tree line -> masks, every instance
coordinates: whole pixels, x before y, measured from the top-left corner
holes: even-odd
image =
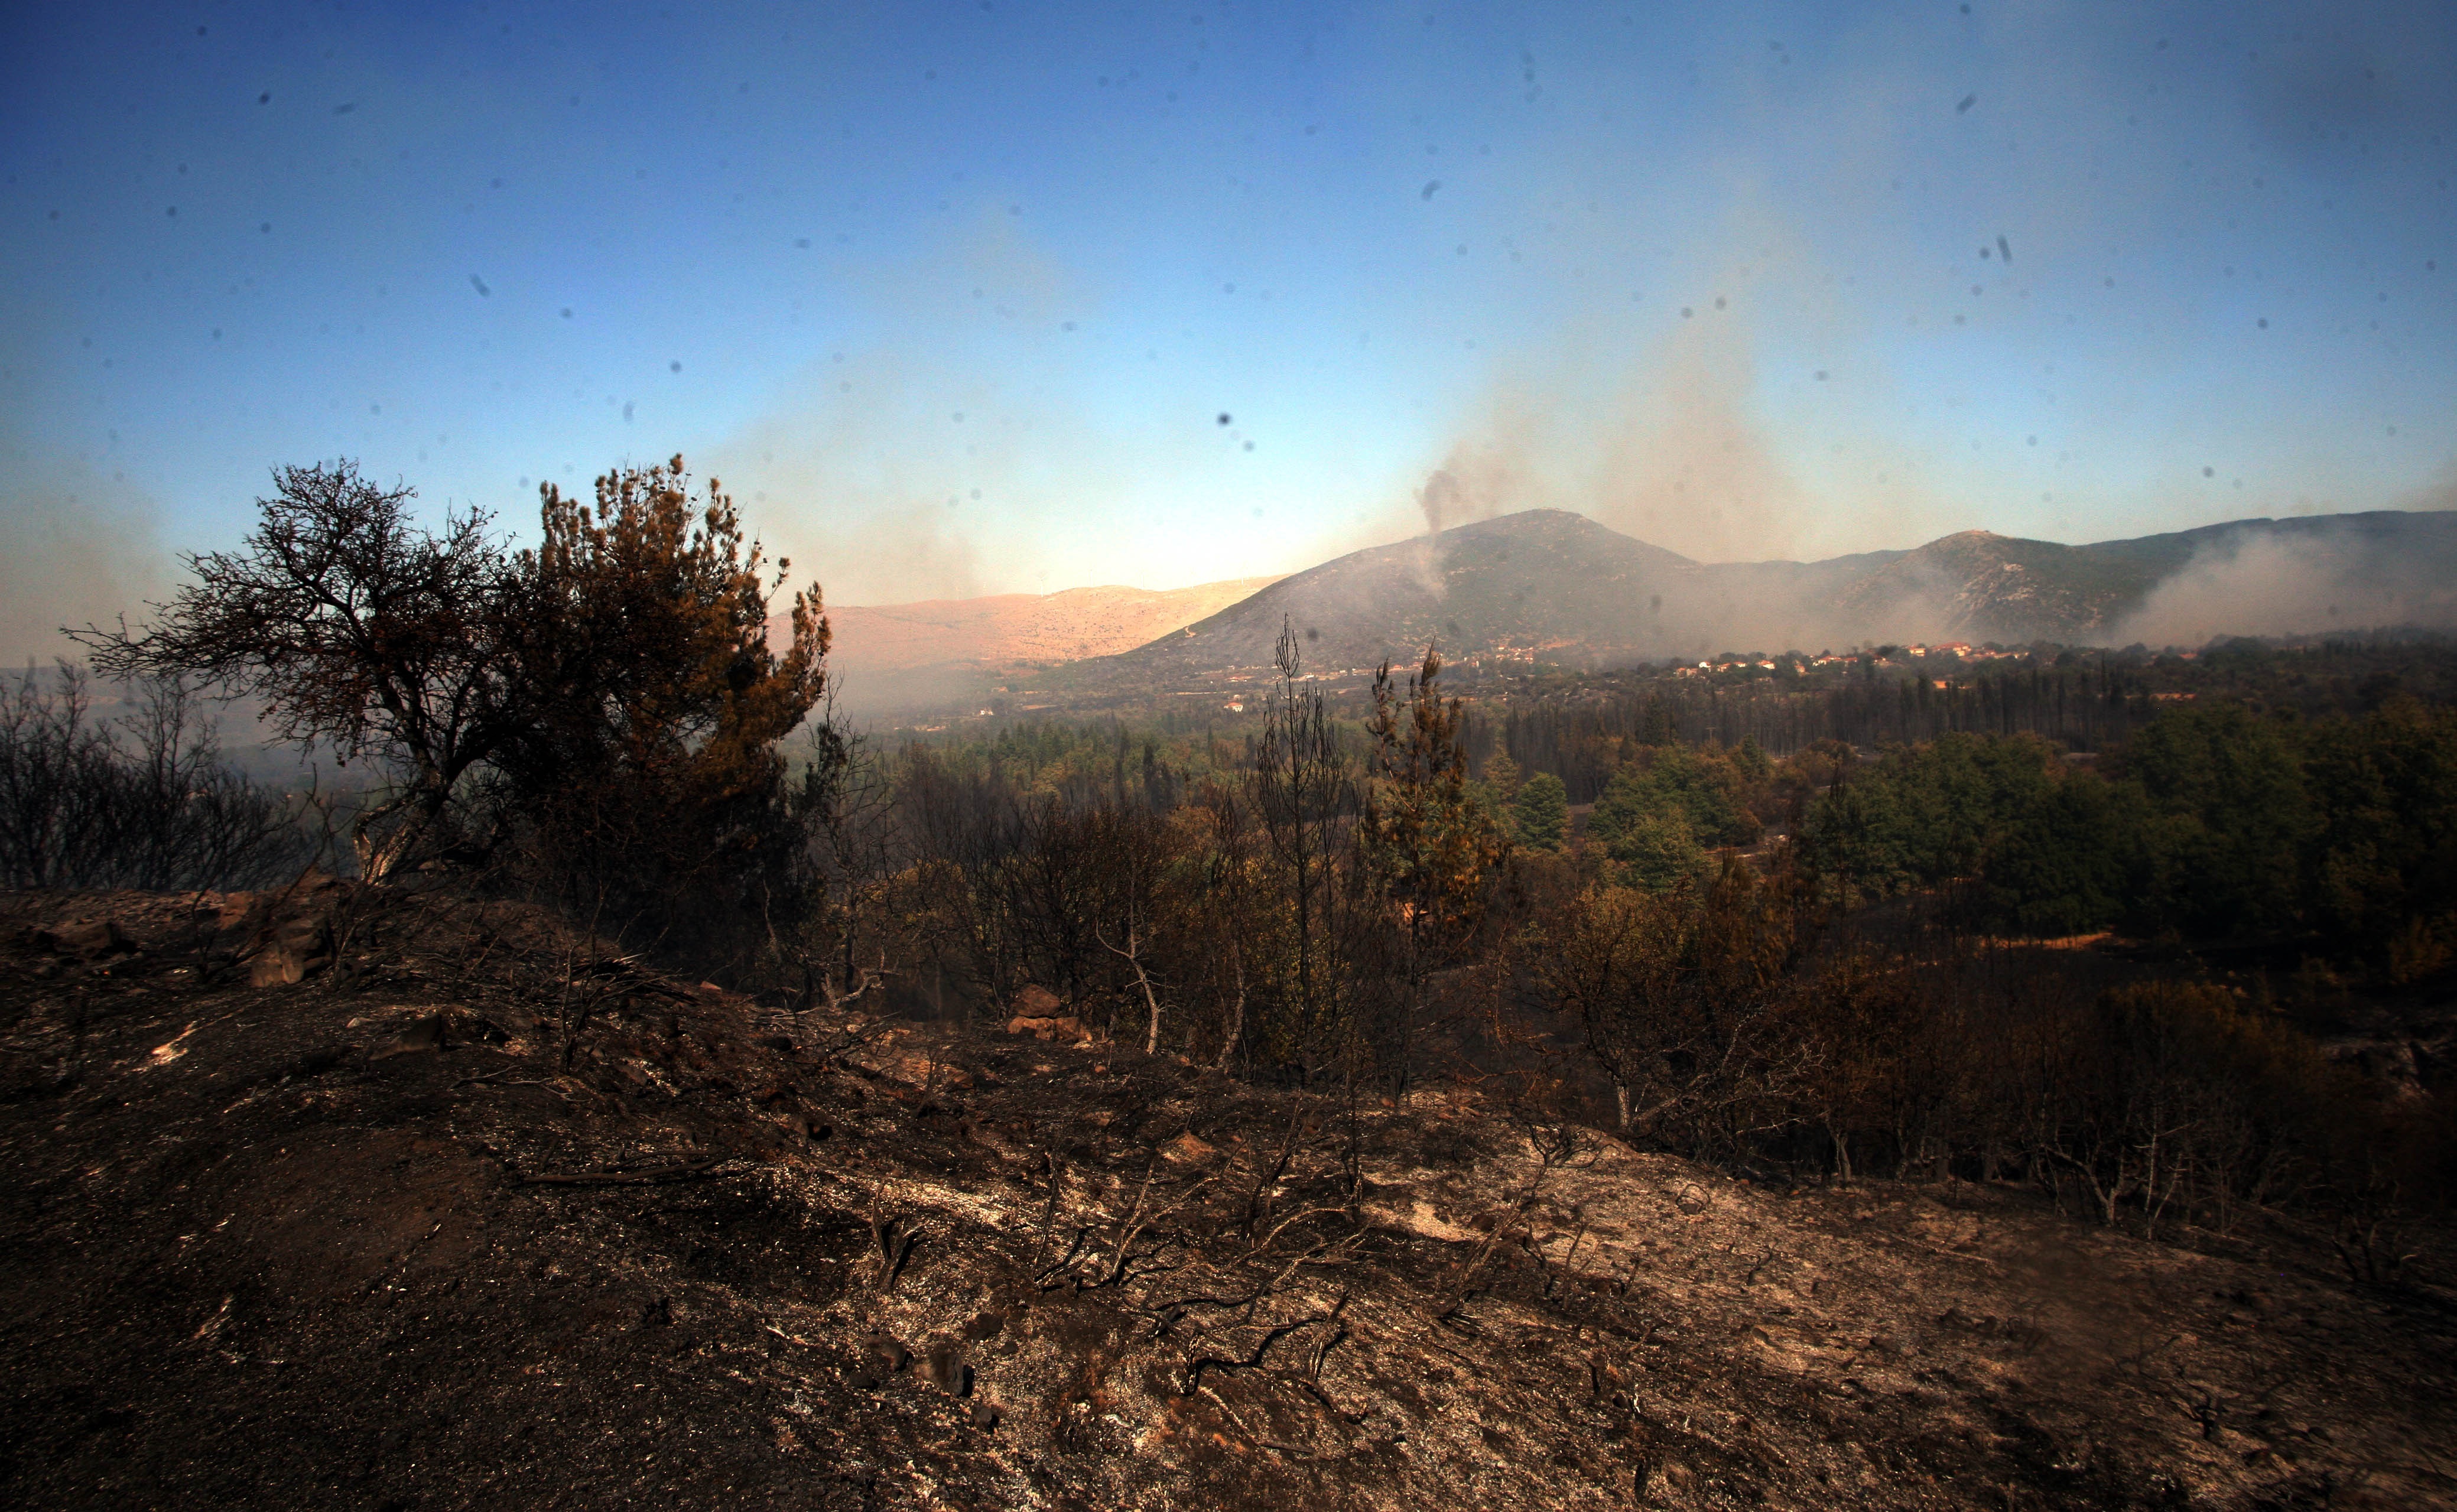
[[[2457,713],[2398,696],[2368,715],[2307,719],[2263,715],[2234,702],[2172,706],[2097,764],[2076,765],[2041,738],[1952,736],[1891,751],[1808,804],[1799,835],[1803,864],[1848,892],[1882,895],[1945,887],[1973,922],[2028,935],[2072,935],[2110,928],[2205,942],[2304,941],[2315,953],[2359,961],[2398,984],[2438,972],[2457,949]]]
[[[1740,746],[1745,740],[1780,756],[1829,740],[1866,748],[1933,740],[1949,735],[2035,735],[2068,751],[2094,752],[2116,748],[2173,701],[2215,697],[2312,716],[2367,712],[2400,690],[2432,703],[2457,698],[2457,658],[2444,634],[2410,632],[2338,637],[2317,645],[2282,647],[2238,636],[2189,654],[2039,645],[2006,660],[1973,663],[1939,654],[1912,657],[1901,647],[1877,647],[1836,667],[1810,667],[1805,676],[1754,665],[1767,659],[1786,669],[1802,658],[1742,657],[1732,672],[1688,676],[1639,672],[1594,674],[1473,703],[1468,738],[1478,761],[1504,753],[1522,770],[1559,777],[1575,804],[1592,801],[1632,751],[1673,743]]]

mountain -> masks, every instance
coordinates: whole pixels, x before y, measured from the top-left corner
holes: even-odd
[[[2075,546],[1966,530],[1909,550],[1864,553],[1818,562],[1697,563],[1564,510],[1538,509],[1485,520],[1415,540],[1357,551],[1291,576],[1104,665],[1110,673],[1169,675],[1268,665],[1284,622],[1296,629],[1306,668],[1330,673],[1412,660],[1434,639],[1449,657],[1600,665],[1743,649],[1783,650],[1920,640],[2194,643],[2222,633],[2295,633],[2397,624],[2457,624],[2457,512],[2394,512],[2237,521],[2194,530]]]
[[[1698,564],[1566,511],[1543,508],[1463,526],[1425,538],[1357,551],[1287,579],[1119,659],[1160,669],[1269,665],[1285,618],[1301,632],[1305,665],[1323,670],[1371,668],[1387,655],[1403,659],[1437,636],[1442,645],[1487,653],[1520,652],[1584,655],[1641,650],[1655,643],[1664,595],[1700,570]]]
[[[1897,633],[2017,642],[2042,638],[2072,642],[2195,641],[2219,633],[2294,633],[2405,623],[2447,624],[2453,620],[2450,583],[2457,578],[2457,512],[2373,512],[2283,519],[2246,519],[2184,531],[2074,546],[1971,531],[1941,538],[1854,578],[1837,597],[1843,623],[1880,635]]]

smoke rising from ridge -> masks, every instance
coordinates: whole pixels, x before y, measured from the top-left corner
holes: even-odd
[[[2265,533],[2204,549],[2151,591],[2137,609],[2118,621],[2106,637],[2111,644],[2192,647],[2229,635],[2294,635],[2410,627],[2457,628],[2457,560],[2384,549],[2350,533],[2300,538],[2279,533]]]

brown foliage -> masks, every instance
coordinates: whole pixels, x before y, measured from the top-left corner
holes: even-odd
[[[713,479],[694,502],[681,457],[658,467],[619,469],[598,479],[593,505],[542,487],[541,545],[510,560],[506,645],[521,673],[522,731],[498,762],[508,803],[526,828],[531,877],[567,904],[657,940],[689,923],[700,953],[722,956],[740,942],[714,938],[792,906],[787,875],[798,848],[787,815],[781,741],[821,700],[828,630],[816,585],[795,594],[792,642],[780,655],[768,642],[769,595],[784,585],[785,561],[767,581],[760,546],[744,540],[737,510]]]

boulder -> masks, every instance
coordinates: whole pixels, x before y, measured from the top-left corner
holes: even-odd
[[[969,1394],[972,1373],[959,1349],[951,1343],[940,1343],[927,1351],[920,1358],[918,1372],[924,1380],[952,1396],[960,1398]]]
[[[1073,1016],[1040,1017],[1020,1015],[1009,1020],[1006,1032],[1021,1035],[1027,1034],[1043,1041],[1068,1045],[1082,1045],[1089,1043],[1092,1037],[1083,1026],[1079,1019]]]
[[[250,961],[250,985],[258,987],[297,984],[332,963],[335,952],[333,933],[329,920],[320,914],[301,913],[280,920]]]
[[[97,958],[118,954],[134,953],[138,948],[115,919],[103,919],[64,923],[54,933],[56,949],[88,958]]]
[[[277,942],[266,946],[249,959],[249,984],[254,987],[297,984],[327,963],[327,958],[312,956]]]
[[[1044,1041],[1072,1045],[1087,1044],[1092,1037],[1083,1026],[1078,1017],[1064,1013],[1065,1003],[1047,988],[1035,984],[1026,985],[1016,994],[1012,1005],[1014,1015],[1006,1025],[1009,1034],[1028,1034]]]

